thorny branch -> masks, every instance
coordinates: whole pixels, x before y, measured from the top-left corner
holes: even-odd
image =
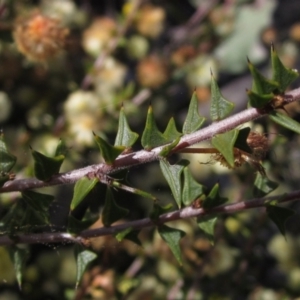
[[[45,243],[49,244],[52,243],[70,243],[85,244],[86,239],[108,235],[114,235],[126,229],[130,228],[133,230],[140,230],[147,227],[151,227],[163,224],[167,222],[183,219],[220,214],[231,214],[243,211],[249,209],[263,207],[270,202],[275,200],[279,203],[281,203],[300,199],[300,190],[298,190],[293,192],[276,196],[263,198],[256,198],[232,204],[221,205],[208,210],[201,208],[193,208],[192,206],[171,212],[163,214],[156,220],[148,218],[132,221],[125,222],[121,224],[115,225],[108,227],[103,227],[95,229],[86,229],[76,236],[68,233],[63,233],[59,232],[55,233],[25,234],[21,234],[12,238],[12,236],[6,235],[0,236],[0,245],[25,244]]]
[[[77,181],[85,176],[89,176],[92,174],[97,174],[101,182],[101,178],[123,169],[127,169],[136,165],[137,165],[161,159],[159,154],[165,145],[154,148],[150,151],[142,150],[119,156],[115,161],[113,165],[109,165],[104,163],[92,165],[83,168],[70,171],[65,173],[61,173],[54,176],[46,182],[34,178],[24,179],[18,179],[6,182],[4,186],[0,188],[0,193],[16,191],[23,191],[29,189],[33,189],[65,184],[73,184]],[[172,151],[172,153],[176,153],[183,149],[205,140],[210,139],[217,134],[223,133],[242,125],[248,122],[266,115],[266,113],[255,108],[249,108],[218,122],[212,124],[193,133],[183,136],[177,145]],[[300,88],[287,92],[284,96],[283,105],[300,100]]]

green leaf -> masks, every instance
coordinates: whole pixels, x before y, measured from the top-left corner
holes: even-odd
[[[51,195],[50,195],[39,193],[32,191],[28,190],[22,192],[22,197],[26,204],[33,210],[40,215],[40,216],[44,221],[45,223],[49,221],[49,208],[54,199],[55,198]]]
[[[247,139],[249,134],[251,130],[251,128],[250,127],[246,127],[239,130],[237,138],[235,142],[234,147],[251,154],[252,153],[252,149],[249,146],[247,142]]]
[[[185,232],[181,231],[181,230],[169,227],[165,225],[163,225],[158,227],[158,231],[162,239],[167,243],[175,257],[179,263],[181,265],[182,265],[181,254],[180,246],[179,244],[180,240],[185,234]]]
[[[121,207],[115,202],[112,191],[111,191],[110,187],[107,187],[106,194],[105,204],[101,214],[102,218],[102,223],[103,221],[104,226],[108,227],[109,226],[113,223],[124,217],[128,214],[129,210],[122,207]]]
[[[16,162],[16,157],[8,152],[6,145],[4,141],[4,136],[2,132],[0,132],[0,173],[7,173],[12,169]]]
[[[212,120],[214,121],[218,121],[223,119],[229,115],[232,111],[234,107],[234,104],[223,97],[221,93],[218,85],[212,73],[211,75],[211,92],[212,98],[210,110],[210,115]]]
[[[99,218],[98,216],[97,216],[83,220],[79,220],[75,218],[71,215],[69,215],[68,220],[67,230],[71,233],[78,234],[82,231],[88,228],[96,222]]]
[[[169,121],[166,129],[163,134],[167,141],[170,142],[179,138],[182,134],[179,132],[177,130],[174,118],[172,117]]]
[[[215,135],[212,139],[211,142],[214,147],[222,154],[228,163],[231,167],[234,167],[234,161],[235,161],[233,148],[237,139],[239,131],[235,129],[224,133]]]
[[[130,227],[120,232],[115,235],[116,239],[120,242],[124,239],[130,240],[131,241],[136,244],[140,246],[143,246],[138,238],[138,231],[133,231],[131,227]]]
[[[198,108],[198,102],[197,97],[195,92],[194,92],[191,100],[186,118],[184,123],[183,126],[182,132],[185,134],[188,134],[194,132],[199,129],[204,122],[205,120],[205,118],[199,115]]]
[[[204,233],[207,238],[208,238],[212,245],[214,244],[214,234],[215,226],[217,221],[217,217],[211,216],[205,216],[203,217],[198,217],[197,219],[197,223],[199,227]]]
[[[58,144],[56,149],[55,156],[57,156],[61,155],[66,156],[66,155],[68,151],[68,150],[63,140],[60,140]]]
[[[173,165],[170,165],[168,161],[164,160],[160,160],[160,167],[163,174],[168,183],[171,190],[174,198],[179,208],[181,207],[182,200],[182,196],[181,195],[182,191],[181,174],[185,166],[187,166],[189,162],[186,160],[182,160],[178,163]]]
[[[276,225],[284,237],[285,237],[285,226],[287,219],[295,214],[295,212],[294,211],[287,208],[281,207],[274,205],[270,204],[266,207],[269,218],[276,224]]]
[[[279,83],[279,92],[281,93],[285,92],[287,88],[294,80],[298,78],[299,74],[297,70],[291,69],[286,68],[282,63],[279,58],[273,46],[271,48],[271,57],[273,74],[272,79],[277,82]]]
[[[299,134],[300,134],[300,123],[292,119],[288,116],[284,114],[277,111],[273,111],[268,115],[271,120],[280,125],[290,130]]]
[[[100,150],[101,154],[103,158],[106,163],[112,165],[117,157],[124,151],[126,147],[124,146],[113,146],[111,145],[102,138],[101,137],[94,134],[94,138]]]
[[[45,181],[49,180],[53,175],[58,174],[65,157],[64,155],[59,155],[54,157],[50,157],[32,149],[31,148],[33,158],[34,160],[34,173],[36,177],[40,180]]]
[[[260,95],[273,93],[278,91],[280,86],[279,83],[273,80],[270,80],[264,77],[252,64],[248,59],[248,66],[250,71],[253,78],[253,83],[252,88],[253,92]]]
[[[76,284],[76,286],[75,288],[77,289],[79,283],[85,270],[90,262],[97,258],[97,254],[91,251],[83,249],[81,246],[76,245],[75,248],[75,256],[77,264]]]
[[[126,116],[124,112],[124,107],[122,107],[120,112],[119,119],[118,130],[117,135],[115,141],[115,146],[123,146],[127,149],[131,147],[136,141],[139,135],[131,130],[128,124]]]
[[[202,206],[204,209],[209,209],[218,206],[227,202],[227,198],[224,198],[219,195],[219,185],[217,182],[211,190],[207,197],[203,199]]]
[[[147,115],[146,125],[142,135],[141,142],[142,145],[145,150],[150,150],[155,147],[160,146],[167,143],[168,141],[162,132],[161,133],[158,129],[154,118],[152,106],[149,106],[148,112]]]
[[[252,192],[254,197],[258,197],[258,198],[266,196],[268,194],[274,190],[278,187],[278,184],[277,183],[270,180],[265,176],[258,172],[256,176]]]
[[[248,102],[251,107],[257,108],[261,108],[265,106],[267,104],[274,98],[274,94],[273,93],[267,94],[258,94],[254,92],[251,90],[247,90],[247,93],[249,98],[249,102]]]
[[[180,137],[177,138],[171,143],[163,147],[159,154],[159,156],[166,157],[168,156],[174,147],[176,147],[176,146],[179,142],[180,141]]]
[[[97,184],[98,180],[97,178],[92,179],[86,178],[88,177],[84,177],[82,178],[76,182],[74,189],[73,196],[71,203],[71,210],[74,210],[78,205],[88,194],[95,186]]]
[[[158,220],[159,216],[170,211],[171,210],[173,206],[172,203],[170,203],[164,206],[160,206],[158,203],[154,203],[152,213],[151,211],[150,218],[153,220]]]
[[[185,167],[183,171],[184,176],[184,180],[182,196],[182,203],[186,206],[190,205],[192,202],[204,193],[205,188],[194,179],[188,167]]]
[[[17,280],[19,287],[21,290],[22,280],[22,272],[25,265],[29,256],[29,252],[27,248],[20,248],[16,246],[14,246],[10,251],[11,257],[13,262]]]

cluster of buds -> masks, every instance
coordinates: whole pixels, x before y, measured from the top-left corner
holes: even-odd
[[[63,49],[65,45],[66,39],[69,33],[68,29],[62,26],[59,20],[43,15],[37,11],[34,12],[25,17],[20,18],[16,21],[13,34],[18,50],[30,60],[44,62],[58,55]]]

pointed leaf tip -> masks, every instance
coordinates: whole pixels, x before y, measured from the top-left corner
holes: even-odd
[[[234,104],[226,99],[225,99],[221,93],[218,85],[216,80],[212,74],[211,79],[211,95],[212,101],[211,99],[210,115],[212,120],[214,121],[218,121],[223,119],[229,115],[232,111],[234,108]]]
[[[296,213],[292,210],[287,208],[274,205],[270,204],[271,205],[267,205],[267,213],[270,218],[276,225],[283,236],[285,237],[286,225],[286,221],[287,221],[289,217],[293,216]]]
[[[191,99],[187,115],[183,125],[182,131],[184,134],[188,134],[194,132],[200,128],[204,122],[205,120],[205,118],[199,115],[198,108],[198,101],[197,96],[195,90],[194,92]]]
[[[83,249],[81,246],[75,246],[75,256],[77,264],[76,284],[75,288],[77,289],[78,286],[83,274],[87,267],[89,263],[95,259],[96,259],[97,255],[93,252],[88,250]]]
[[[169,227],[165,225],[163,225],[158,227],[158,231],[162,239],[167,243],[175,257],[179,263],[181,265],[182,265],[181,254],[180,243],[179,245],[180,240],[185,234],[186,233],[181,230]]]

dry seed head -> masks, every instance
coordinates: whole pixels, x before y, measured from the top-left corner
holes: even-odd
[[[13,34],[18,50],[30,60],[44,62],[52,58],[61,52],[65,46],[66,38],[69,33],[68,29],[61,26],[61,24],[59,20],[43,15],[39,11],[34,11],[28,16],[16,20]]]
[[[253,153],[248,153],[237,148],[233,148],[234,158],[234,167],[230,166],[224,157],[221,153],[219,153],[212,155],[212,158],[217,161],[222,165],[230,169],[237,168],[241,166],[246,162],[247,162],[254,166],[259,172],[263,174],[264,170],[260,163],[260,162],[265,156],[268,149],[268,140],[265,135],[254,132],[250,132],[248,136],[246,141],[248,145],[251,149]]]

